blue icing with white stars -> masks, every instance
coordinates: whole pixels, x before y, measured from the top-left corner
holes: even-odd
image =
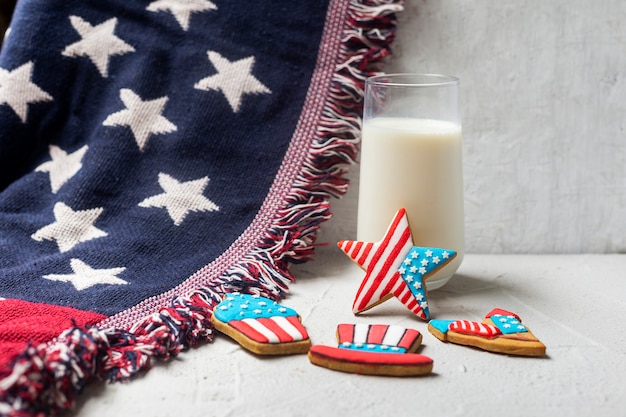
[[[429,317],[429,310],[426,298],[426,289],[424,283],[424,278],[457,254],[454,250],[437,248],[418,247],[414,246],[409,252],[398,269],[398,272],[409,288],[422,309],[426,317]]]
[[[406,349],[401,347],[384,345],[380,344],[374,344],[358,343],[358,344],[347,342],[345,342],[341,344],[340,343],[339,348],[351,350],[380,353],[406,353]]]
[[[255,295],[234,293],[227,295],[222,302],[218,304],[214,310],[214,314],[217,319],[225,323],[234,320],[242,320],[248,318],[258,319],[259,318],[267,318],[279,316],[286,317],[298,316],[297,312],[291,308],[285,307],[270,299]]]
[[[528,331],[526,327],[514,316],[508,316],[497,314],[490,317],[491,321],[498,327],[503,334],[510,334],[526,332]]]

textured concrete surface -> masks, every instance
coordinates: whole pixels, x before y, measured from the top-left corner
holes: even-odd
[[[283,304],[296,309],[301,315],[314,344],[336,345],[334,332],[338,323],[382,323],[414,328],[423,333],[421,353],[434,359],[433,374],[425,377],[405,378],[363,376],[332,371],[312,365],[305,355],[260,358],[244,350],[225,336],[217,335],[214,342],[188,351],[169,363],[158,365],[143,377],[125,384],[99,384],[88,388],[73,416],[106,416],[195,417],[356,416],[367,417],[398,416],[563,417],[578,416],[613,417],[626,415],[626,393],[623,388],[623,378],[626,373],[626,341],[619,325],[626,314],[626,281],[622,278],[626,265],[626,255],[467,255],[457,275],[444,287],[429,294],[432,318],[479,320],[494,307],[505,308],[520,315],[524,324],[547,346],[547,358],[510,357],[441,342],[428,332],[426,323],[414,317],[394,298],[356,318],[351,311],[352,301],[363,277],[363,272],[335,247],[322,248],[319,260],[294,269],[299,281]]]

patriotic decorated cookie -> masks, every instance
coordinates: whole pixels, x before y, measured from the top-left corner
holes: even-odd
[[[427,279],[455,258],[456,254],[455,250],[414,246],[405,209],[400,209],[395,215],[393,220],[382,240],[378,242],[365,242],[344,240],[337,243],[339,248],[362,268],[367,272],[356,295],[353,305],[353,313],[358,314],[379,304],[394,296],[413,313],[424,320],[428,320],[430,316],[427,298]]]
[[[264,355],[277,355],[306,353],[311,345],[307,331],[300,321],[300,317],[295,310],[285,307],[270,299],[253,295],[235,293],[227,296],[214,310],[212,321],[216,329],[235,340],[244,348],[254,353]]]
[[[412,329],[406,329],[398,326],[377,324],[372,325],[360,324],[340,324],[337,328],[338,347],[319,345],[314,345],[310,348],[308,356],[311,363],[333,370],[359,374],[397,376],[414,376],[423,375],[431,372],[433,367],[433,359],[415,352],[421,343],[422,336],[419,331]]]
[[[544,356],[546,352],[546,346],[535,337],[526,326],[522,324],[518,315],[502,309],[493,309],[481,323],[465,320],[430,320],[428,327],[429,331],[440,340],[458,344],[476,347],[487,351],[512,355],[529,356]]]

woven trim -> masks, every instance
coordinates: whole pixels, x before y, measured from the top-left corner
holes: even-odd
[[[313,257],[317,232],[322,222],[331,218],[329,198],[342,196],[348,188],[347,167],[355,163],[360,140],[359,136],[363,91],[366,77],[379,73],[377,67],[389,53],[395,34],[395,13],[402,11],[402,0],[352,0],[346,9],[340,0],[331,0],[327,15],[329,20],[341,16],[343,25],[327,25],[334,33],[325,32],[320,49],[336,48],[337,54],[319,54],[329,59],[336,57],[335,62],[318,62],[318,67],[334,66],[334,71],[316,71],[318,78],[313,78],[310,94],[322,99],[312,100],[319,106],[306,110],[301,117],[301,124],[312,125],[311,117],[318,117],[318,122],[306,148],[299,144],[289,151],[281,169],[292,169],[293,152],[301,154],[294,160],[301,161],[291,184],[273,184],[277,190],[266,203],[275,205],[274,218],[260,220],[255,226],[266,225],[260,241],[244,242],[249,249],[246,255],[233,261],[234,254],[230,253],[199,271],[182,285],[167,293],[144,302],[130,315],[114,316],[91,328],[75,327],[64,332],[55,340],[38,346],[31,346],[14,360],[10,373],[0,378],[0,415],[15,416],[47,416],[70,409],[86,384],[95,379],[124,380],[151,366],[153,360],[165,360],[200,343],[212,340],[213,328],[210,320],[214,306],[221,301],[224,294],[235,291],[261,295],[277,300],[284,297],[293,278],[289,271],[289,264],[306,262]],[[171,300],[167,306],[159,308],[164,296]],[[328,45],[327,41],[341,40],[340,44]],[[145,311],[159,311],[146,316]],[[175,297],[174,293],[188,295]]]

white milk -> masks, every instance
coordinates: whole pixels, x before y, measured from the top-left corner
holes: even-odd
[[[460,265],[464,255],[464,227],[461,126],[448,122],[425,119],[381,117],[366,121],[363,127],[360,161],[360,182],[358,208],[357,241],[380,241],[397,210],[404,207],[408,214],[414,245],[452,249],[459,253],[453,261],[427,281],[429,290],[444,285]]]

